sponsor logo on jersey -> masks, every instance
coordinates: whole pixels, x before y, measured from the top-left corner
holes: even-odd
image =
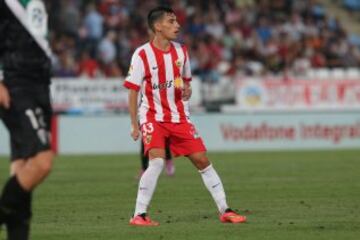
[[[171,81],[166,81],[165,83],[157,84],[154,83],[152,86],[153,90],[158,90],[156,89],[163,90],[169,88],[171,88],[173,83],[173,80],[169,80]]]
[[[155,90],[160,89],[158,90],[163,90],[169,88],[171,88],[174,84],[174,87],[178,89],[182,89],[184,85],[183,79],[179,76],[180,77],[176,77],[174,80],[170,80],[163,83],[157,84],[156,83],[152,84],[152,89]]]

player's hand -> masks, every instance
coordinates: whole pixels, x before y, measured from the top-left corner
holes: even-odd
[[[185,101],[188,101],[190,98],[192,94],[192,91],[190,83],[186,82],[185,82],[183,91],[182,95],[182,99]]]
[[[139,139],[140,133],[139,125],[138,123],[134,123],[132,124],[131,125],[131,137],[135,140],[133,141],[137,141],[138,137]]]
[[[6,87],[3,83],[0,83],[0,106],[2,106],[7,109],[10,107],[10,96],[8,91]]]

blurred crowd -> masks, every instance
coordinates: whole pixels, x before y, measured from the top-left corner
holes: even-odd
[[[342,0],[340,1],[343,6],[349,11],[353,12],[354,11],[360,11],[360,0]]]
[[[195,1],[185,0],[162,1],[154,0],[64,0],[60,1],[48,1],[50,12],[51,43],[54,53],[54,75],[60,77],[72,77],[85,76],[90,78],[105,77],[120,77],[126,75],[133,50],[148,40],[148,31],[146,20],[149,9],[160,4],[170,5],[175,11],[183,30],[178,40],[188,45],[193,73],[198,75],[205,82],[217,82],[222,75],[262,75],[266,74],[281,75],[285,73],[301,74],[312,68],[322,68],[355,67],[360,66],[360,54],[359,45],[351,39],[338,19],[330,17],[323,5],[315,0],[199,0]]]

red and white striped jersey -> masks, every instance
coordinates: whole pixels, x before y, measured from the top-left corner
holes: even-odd
[[[175,42],[171,42],[170,50],[165,52],[157,48],[150,42],[136,49],[132,57],[131,64],[128,75],[125,80],[124,87],[141,92],[141,99],[138,113],[140,124],[153,120],[160,122],[173,122],[171,123],[187,122],[189,117],[189,106],[188,101],[182,101],[182,90],[184,85],[184,81],[191,81],[191,73],[189,57],[185,46]]]

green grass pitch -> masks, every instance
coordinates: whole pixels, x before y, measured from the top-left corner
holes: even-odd
[[[230,206],[248,217],[248,223],[237,225],[223,224],[219,222],[215,205],[196,170],[186,158],[175,159],[176,173],[174,177],[161,176],[149,212],[152,218],[160,222],[161,226],[154,228],[139,228],[128,225],[128,220],[133,212],[137,187],[136,175],[139,169],[139,159],[137,155],[62,156],[57,157],[54,169],[50,177],[35,193],[34,214],[32,225],[32,240],[75,240],[160,239],[200,239],[282,240],[307,239],[341,240],[360,239],[360,151],[316,151],[311,152],[210,153],[209,156],[223,181]],[[2,156],[0,162],[0,182],[4,182],[8,173],[8,161]],[[3,230],[0,234],[0,240],[5,239],[5,234]]]

